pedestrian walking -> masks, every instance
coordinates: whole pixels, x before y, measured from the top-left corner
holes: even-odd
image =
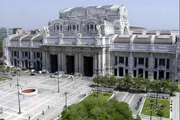
[[[42,112],[42,115],[44,115],[44,109]]]
[[[31,120],[30,116],[29,115],[28,120]]]

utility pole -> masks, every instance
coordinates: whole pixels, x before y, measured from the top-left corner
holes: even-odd
[[[19,84],[18,75],[19,77],[20,75],[20,74],[19,72],[19,76],[18,74],[18,70],[20,72],[20,71],[20,69],[16,69],[17,74],[16,72],[17,76],[17,85],[18,97],[18,102],[19,110],[18,114],[22,113],[21,112],[20,101],[19,88]]]

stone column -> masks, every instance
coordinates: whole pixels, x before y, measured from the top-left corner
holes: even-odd
[[[22,52],[20,48],[19,50],[19,66],[23,67],[22,66]]]
[[[78,68],[79,68],[78,72],[82,74],[82,70],[81,67],[82,69],[82,64],[81,59],[82,53],[79,53],[79,57],[78,55],[79,59],[78,63],[79,62]]]
[[[101,59],[101,54],[102,53],[98,52],[98,75],[102,74],[101,73],[100,71],[101,69],[101,63],[100,65]]]
[[[98,75],[97,74],[97,54],[94,54],[93,59],[93,65],[94,63],[93,68],[94,68],[93,71],[94,76]]]
[[[105,64],[104,66],[105,62],[105,50],[104,52],[105,48],[102,48],[101,53],[101,74],[104,75],[105,71],[104,73],[105,69],[104,70],[105,66]]]
[[[106,68],[107,66],[107,74],[111,75],[110,74],[110,58],[111,60],[110,56],[111,58],[110,53],[110,48],[108,48],[107,54],[106,58],[107,56],[107,61],[105,62],[107,62],[106,66],[107,64]]]
[[[65,69],[66,71],[65,67],[66,69],[66,65],[64,52],[62,52],[61,55],[61,61],[62,67],[62,71],[66,72]]]
[[[61,52],[59,52],[58,55],[58,71],[61,71]]]
[[[78,53],[76,53],[75,56],[75,74],[78,74],[78,63],[79,65],[78,61],[79,63],[78,58]]]
[[[128,64],[129,68],[128,66],[129,70],[128,72],[131,77],[133,77],[133,66],[134,60],[133,59],[133,55],[134,54],[130,53],[128,59]]]
[[[154,80],[152,79],[154,79],[153,75],[154,73],[153,69],[154,71],[154,66],[155,58],[154,58],[152,53],[151,53],[148,58],[149,59],[148,62],[148,68],[149,70],[148,75],[148,79]]]
[[[33,55],[33,50],[30,51],[30,55],[31,61],[30,59],[31,63],[31,66],[29,66],[33,68],[34,67],[33,60],[35,59]]]
[[[114,66],[118,66],[119,62],[119,56],[117,56],[117,64]],[[117,76],[119,76],[119,67],[117,67]],[[113,57],[116,59],[116,56]],[[116,61],[116,60],[115,59],[115,61]]]

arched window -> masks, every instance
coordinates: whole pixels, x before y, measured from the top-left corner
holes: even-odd
[[[73,30],[77,29],[76,28],[75,24],[74,26],[73,24]]]
[[[57,30],[59,30],[59,25],[57,25]]]
[[[77,24],[77,32],[79,28],[78,29],[79,26]]]
[[[60,31],[62,31],[62,25],[60,25]]]

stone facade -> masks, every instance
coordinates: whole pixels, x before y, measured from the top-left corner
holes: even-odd
[[[98,6],[86,7],[68,8],[60,11],[58,20],[51,21],[48,23],[48,27],[44,27],[44,35],[37,34],[35,35],[27,34],[29,35],[12,35],[4,39],[3,43],[4,55],[4,60],[7,65],[12,65],[16,66],[19,65],[28,68],[34,68],[38,70],[47,70],[50,72],[61,71],[62,73],[92,76],[109,74],[117,76],[123,76],[128,72],[133,78],[141,73],[143,77],[151,79],[159,79],[163,78],[168,79],[177,79],[177,73],[179,46],[178,47],[179,42],[177,39],[178,32],[170,31],[151,31],[144,29],[133,29],[129,27],[128,16],[128,11],[124,5],[110,5],[108,6]]]

